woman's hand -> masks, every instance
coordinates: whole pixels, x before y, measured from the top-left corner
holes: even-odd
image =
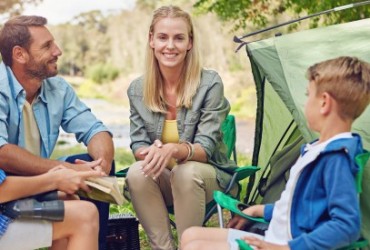
[[[139,153],[142,155],[146,155],[142,163],[142,171],[145,176],[152,176],[153,179],[156,179],[162,172],[166,168],[173,156],[177,152],[177,148],[174,143],[169,143],[164,145],[157,139],[150,147],[146,148]]]
[[[252,236],[246,236],[242,239],[245,240],[251,247],[252,245],[255,249],[262,250],[288,250],[290,249],[288,245],[279,245],[271,243],[269,243],[263,240],[256,238]]]

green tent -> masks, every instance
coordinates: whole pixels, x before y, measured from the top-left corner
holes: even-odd
[[[269,161],[274,154],[299,136],[303,136],[304,141],[311,141],[317,136],[308,129],[304,116],[304,103],[306,99],[305,93],[308,82],[306,78],[306,69],[315,63],[340,56],[355,56],[366,61],[370,62],[370,19],[364,19],[359,21],[302,31],[296,33],[273,37],[268,39],[248,43],[246,49],[252,68],[257,91],[257,107],[255,139],[253,157],[253,165],[262,166],[262,170],[251,185],[253,197],[248,195],[246,201],[257,201],[261,198],[256,187],[261,180],[261,175],[266,174],[263,170],[269,170]],[[365,149],[370,149],[370,108],[368,108],[354,124],[353,131],[361,134]],[[363,232],[368,240],[370,237],[370,198],[362,194],[361,199],[362,212],[366,212],[363,217],[364,227]],[[363,179],[364,187],[364,193],[370,194],[370,166],[369,162]]]

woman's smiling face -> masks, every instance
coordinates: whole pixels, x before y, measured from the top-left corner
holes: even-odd
[[[181,18],[172,18],[168,17],[160,20],[156,23],[154,27],[154,31],[150,35],[150,47],[154,50],[154,54],[158,62],[161,69],[166,68],[175,68],[182,67],[187,53],[192,47],[192,42],[189,35],[189,29],[187,24],[185,20]]]

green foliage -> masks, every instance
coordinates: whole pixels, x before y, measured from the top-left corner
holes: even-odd
[[[58,143],[51,157],[53,159],[57,159],[63,156],[64,156],[83,153],[87,152],[87,151],[86,147],[82,145],[82,144],[70,147],[65,145],[65,142],[61,141],[58,141]],[[126,149],[127,148],[116,148],[115,151],[115,157],[116,171],[117,171],[130,165],[135,161],[134,157],[131,151]]]
[[[232,97],[233,101],[231,107],[231,113],[235,114],[239,119],[252,119],[255,117],[256,107],[256,97],[255,90],[254,86],[247,86],[249,87],[244,87],[244,88],[235,92],[236,96]]]
[[[96,83],[101,84],[104,82],[109,82],[115,80],[119,75],[119,70],[110,64],[105,64],[99,63],[88,67],[86,73],[87,77]]]
[[[117,168],[117,170],[118,172],[118,169],[122,169],[122,168],[130,166],[131,164],[135,162],[135,159],[131,151],[128,150],[124,148],[116,148],[115,151],[115,160]]]
[[[304,16],[308,14],[312,14],[352,3],[364,1],[362,0],[285,0],[280,1],[272,0],[261,0],[257,1],[243,0],[198,0],[194,5],[198,13],[204,13],[211,12],[216,13],[220,20],[232,22],[234,26],[234,29],[245,28],[251,24],[257,28],[259,28],[267,26],[271,17],[275,17],[282,14],[293,13],[292,20],[300,16]],[[370,16],[370,9],[367,5],[343,11],[339,11],[331,14],[321,16],[321,18],[312,18],[310,21],[310,25],[314,27],[319,25],[321,20],[324,25],[326,25],[343,22],[347,22],[360,19],[365,18]]]
[[[51,27],[51,30],[61,47],[63,55],[60,59],[59,64],[60,74],[77,75],[83,75],[88,66],[109,61],[111,54],[111,44],[110,42],[111,36],[107,34],[108,30],[108,18],[103,15],[101,11],[95,10],[78,15],[71,22]]]
[[[81,144],[72,147],[66,146],[66,141],[59,140],[61,141],[58,141],[57,145],[50,158],[53,159],[57,159],[68,155],[79,154],[87,152],[86,147]]]
[[[234,23],[235,29],[248,27],[247,26],[246,20],[256,26],[263,26],[267,24],[268,18],[272,13],[269,5],[269,1],[265,0],[258,1],[242,0],[198,0],[194,5],[198,12],[199,13],[205,13],[212,12],[216,13],[219,18],[224,21],[230,21]]]
[[[10,16],[16,15],[21,13],[24,8],[25,5],[31,4],[35,5],[40,3],[44,0],[2,0],[0,4],[0,14],[4,14]]]

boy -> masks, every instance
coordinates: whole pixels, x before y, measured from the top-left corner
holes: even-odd
[[[36,219],[11,219],[0,212],[0,249],[5,249],[9,250],[14,249],[18,250],[27,249],[37,249],[41,247],[53,246],[51,249],[85,249],[98,250],[98,232],[99,228],[98,213],[97,209],[91,202],[76,200],[64,201],[64,219],[60,222],[54,222]],[[2,203],[23,198],[48,191],[59,190],[69,195],[73,195],[80,188],[86,191],[90,191],[84,182],[85,178],[92,177],[102,176],[106,175],[101,170],[79,171],[72,170],[60,165],[41,175],[29,177],[13,176],[6,176],[4,171],[0,168],[0,203]]]
[[[305,114],[309,127],[320,134],[319,139],[302,147],[301,155],[291,170],[289,179],[279,200],[274,204],[258,205],[247,208],[243,212],[252,216],[263,217],[270,222],[269,227],[264,237],[238,230],[245,225],[246,220],[236,216],[230,221],[228,226],[236,229],[192,228],[184,232],[181,243],[184,250],[195,249],[238,249],[236,239],[241,238],[257,249],[335,249],[348,245],[358,239],[360,230],[360,212],[354,178],[358,170],[354,157],[363,151],[360,135],[350,133],[352,123],[365,109],[370,101],[370,64],[353,57],[341,57],[315,64],[309,68],[307,74],[309,81],[307,92],[308,97],[305,107]]]

